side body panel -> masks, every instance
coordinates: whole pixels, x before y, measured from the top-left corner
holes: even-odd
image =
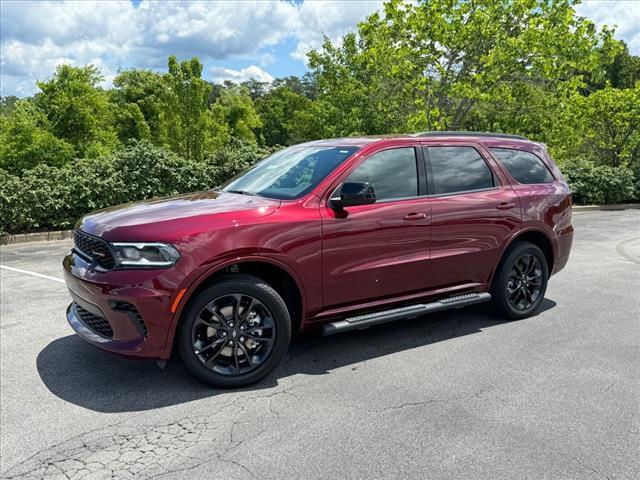
[[[322,256],[324,299],[324,307],[329,308],[404,294],[424,290],[427,286],[430,233],[430,208],[428,199],[420,198],[347,208],[342,214],[326,207],[322,207],[323,227],[323,245]],[[423,214],[423,219],[407,220],[406,216],[412,214]]]
[[[505,202],[519,204],[514,192],[507,188],[495,190],[442,197],[432,199],[432,249],[430,263],[430,288],[442,288],[462,283],[484,285],[490,281],[490,275],[501,254],[503,246],[520,228],[520,212],[518,207],[508,210],[501,210],[496,207]]]

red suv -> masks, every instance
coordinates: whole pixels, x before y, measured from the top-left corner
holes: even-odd
[[[566,266],[573,237],[570,190],[543,145],[512,135],[472,133],[431,132],[423,134],[376,138],[348,138],[316,141],[282,149],[221,187],[210,191],[140,202],[98,211],[80,220],[75,231],[75,247],[64,259],[65,278],[73,299],[66,317],[77,334],[100,348],[128,356],[167,360],[175,347],[193,376],[214,386],[232,387],[250,384],[267,375],[285,355],[293,332],[319,327],[325,335],[490,300],[500,317],[522,318],[535,314],[541,306],[549,276]]]

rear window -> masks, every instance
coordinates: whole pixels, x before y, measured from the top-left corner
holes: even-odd
[[[534,154],[520,150],[500,148],[490,148],[491,152],[497,157],[516,181],[522,184],[529,184],[550,183],[554,182],[554,178],[542,160]]]

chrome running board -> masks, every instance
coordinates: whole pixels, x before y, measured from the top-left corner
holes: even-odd
[[[374,325],[402,319],[413,318],[417,316],[453,308],[460,308],[469,305],[485,302],[491,300],[491,294],[484,292],[482,293],[471,293],[458,295],[425,304],[419,304],[351,317],[346,319],[326,324],[323,327],[323,335],[330,335],[354,329],[362,329]]]

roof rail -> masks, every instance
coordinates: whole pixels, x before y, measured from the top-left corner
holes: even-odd
[[[419,137],[428,137],[451,136],[478,136],[485,137],[508,138],[515,139],[528,140],[526,137],[518,135],[502,133],[483,132],[465,131],[429,131],[427,132],[422,132],[414,134],[414,136]]]

